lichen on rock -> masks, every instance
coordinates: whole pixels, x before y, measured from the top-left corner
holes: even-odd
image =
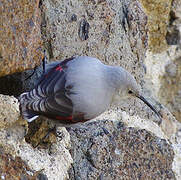
[[[1,1],[0,12],[1,16],[0,23],[0,38],[1,36],[0,43],[0,76],[3,76],[35,67],[35,66],[39,65],[43,56],[42,46],[43,42],[41,38],[41,34],[40,29],[41,20],[40,11],[38,7],[39,5],[39,0],[35,1],[28,1],[24,0],[20,1],[8,1],[5,0]]]
[[[168,48],[167,42],[166,41],[167,27],[169,23],[169,17],[170,13],[171,5],[172,0],[140,0],[145,11],[147,15],[148,19],[147,28],[148,26],[148,46],[150,51],[154,53],[158,53],[162,52]]]

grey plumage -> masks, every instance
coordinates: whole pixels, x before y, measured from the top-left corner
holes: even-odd
[[[61,123],[68,124],[80,122],[84,122],[94,118],[102,113],[107,110],[109,106],[122,98],[129,96],[135,96],[139,98],[143,101],[160,117],[159,113],[145,100],[141,93],[141,89],[132,75],[124,69],[120,67],[114,66],[109,66],[102,63],[98,59],[90,57],[84,56],[79,57],[67,59],[63,61],[55,62],[47,65],[45,74],[43,74],[39,81],[34,89],[29,92],[23,93],[20,97],[20,108],[22,115],[26,120],[30,122],[35,119],[40,115],[43,115],[55,119],[59,119]]]

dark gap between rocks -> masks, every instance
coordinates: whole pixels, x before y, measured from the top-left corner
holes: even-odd
[[[21,93],[31,90],[36,84],[38,80],[42,73],[42,66],[40,66],[35,69],[35,73],[34,70],[33,69],[31,70],[27,70],[23,72],[19,73],[14,73],[14,74],[1,77],[0,78],[0,94],[1,94],[18,97]],[[34,73],[32,76],[33,71]],[[28,78],[29,77],[31,78]]]

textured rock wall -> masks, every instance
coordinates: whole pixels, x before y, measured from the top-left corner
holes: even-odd
[[[70,173],[71,175],[71,179],[115,179],[117,180],[124,179],[176,179],[172,168],[174,153],[172,147],[163,139],[159,138],[145,130],[139,130],[135,128],[126,126],[120,122],[114,122],[108,121],[101,121],[90,123],[84,128],[74,129],[70,132],[72,144],[72,148],[71,153],[74,160],[73,166]]]
[[[38,1],[30,3],[36,9],[33,13],[41,10],[42,25],[41,23],[41,31],[44,47],[49,61],[56,59],[62,59],[77,55],[87,55],[97,57],[107,64],[121,65],[134,75],[143,88],[149,100],[164,117],[160,122],[153,112],[141,102],[135,99],[130,99],[120,103],[120,108],[114,107],[93,121],[81,126],[66,129],[57,127],[58,138],[52,132],[39,146],[35,148],[50,127],[53,127],[54,122],[41,118],[29,124],[19,117],[18,103],[16,99],[12,97],[0,95],[0,179],[21,179],[25,178],[34,179],[119,179],[181,179],[181,125],[164,106],[158,103],[153,97],[161,102],[180,120],[180,59],[180,4],[179,0],[168,1],[161,1],[126,0],[119,1],[115,0],[43,0],[38,5]],[[4,94],[17,95],[24,91],[32,88],[41,74],[42,68],[38,67],[31,78],[25,80],[32,72],[28,71],[0,79],[0,91]],[[38,24],[30,34],[34,32],[34,47],[40,46],[40,28]],[[32,56],[43,58],[34,50],[23,68],[33,67],[35,64],[28,65]],[[14,53],[14,49],[10,45],[9,52],[13,50],[13,56],[23,56],[21,49],[27,46],[23,46]],[[16,41],[24,35],[23,30],[15,36]],[[7,74],[18,71],[8,69]],[[15,17],[19,23],[20,13]],[[7,9],[3,8],[5,17]],[[9,162],[9,167],[5,165]]]
[[[160,28],[159,27],[160,31],[155,31],[153,36],[151,33],[149,39],[154,38],[158,45],[160,46],[156,46],[155,43],[150,40],[149,50],[146,53],[145,63],[147,71],[146,72],[147,88],[148,86],[152,94],[172,112],[178,121],[181,121],[181,75],[180,77],[181,71],[181,48],[180,50],[181,44],[181,18],[180,14],[181,4],[179,0],[173,0],[171,5],[169,1],[165,1],[160,4],[156,1],[154,1],[157,5],[162,6],[167,4],[167,8],[165,8],[166,13],[164,14],[165,20],[163,21],[165,25]],[[152,24],[157,25],[157,19],[153,18],[152,20]],[[157,9],[154,5],[156,13],[160,13],[160,8]],[[160,36],[161,28],[164,33]],[[152,29],[152,26],[148,26],[148,28]],[[156,15],[154,13],[151,17]],[[159,18],[161,16],[156,16]],[[158,49],[159,51],[154,50]],[[158,48],[161,47],[165,48]],[[154,49],[152,47],[156,48]],[[147,8],[149,7],[144,7]]]
[[[146,27],[146,17],[138,1],[113,1],[109,0],[99,1],[83,1],[75,0],[77,1],[70,0],[66,1],[62,0],[58,1],[46,0],[42,4],[42,9],[44,17],[43,32],[45,32],[44,36],[50,57],[56,59],[63,59],[71,56],[80,55],[87,55],[96,57],[107,63],[112,64],[121,65],[123,66],[134,74],[137,74],[139,80],[142,78],[143,68],[141,64],[144,58],[145,48],[147,44]]]
[[[172,0],[148,0],[150,1],[144,0],[140,0],[141,3],[148,18],[148,24],[147,22],[148,32],[148,38],[149,36],[148,44],[148,49],[154,53],[158,53],[164,51],[166,48],[167,50],[168,45],[166,41],[167,28],[169,20],[169,16],[171,7],[171,4]]]
[[[43,149],[34,148],[29,144],[24,139],[28,129],[28,125],[26,121],[21,119],[19,115],[19,104],[16,98],[2,95],[0,95],[0,149],[0,179],[10,180],[29,179],[51,179],[58,180],[69,179],[68,171],[70,167],[72,162],[72,158],[69,152],[70,146],[70,137],[68,133],[64,128],[59,129],[64,135],[64,139],[57,138],[56,144],[52,145],[50,149],[41,148]]]
[[[18,103],[16,98],[2,95],[0,97],[0,109],[9,110],[9,114],[4,111],[0,112],[0,124],[5,126],[0,126],[0,175],[1,179],[49,179],[53,180],[74,179],[146,179],[174,179],[180,179],[181,156],[180,149],[181,139],[179,134],[173,134],[177,140],[171,138],[169,139],[162,129],[155,123],[151,121],[142,119],[137,116],[131,116],[120,110],[119,113],[109,111],[97,118],[95,121],[86,123],[82,126],[72,127],[67,129],[60,127],[57,128],[58,137],[53,142],[51,136],[47,139],[36,148],[32,146],[33,140],[29,143],[25,142],[24,138],[27,131],[31,124],[27,125],[27,122],[19,117]],[[41,127],[34,132],[35,139],[42,138],[42,134],[47,133],[44,128]],[[42,124],[46,124],[47,120],[43,117]],[[38,124],[39,120],[33,123]]]
[[[11,1],[1,0],[0,11],[1,16],[0,21],[0,76],[4,76],[19,71],[19,72],[27,69],[33,68],[37,65],[39,65],[43,55],[42,50],[42,46],[43,42],[41,38],[41,34],[40,29],[41,19],[39,5],[39,0],[33,1],[32,0],[28,1],[24,0],[18,1]]]

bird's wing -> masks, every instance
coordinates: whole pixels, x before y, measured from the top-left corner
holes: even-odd
[[[45,71],[45,72],[40,78],[37,84],[38,86],[41,82],[42,81],[46,80],[47,82],[47,77],[54,72],[55,69],[60,66],[64,72],[67,68],[67,63],[70,61],[74,60],[76,58],[72,57],[67,59],[66,59],[62,61],[55,61],[48,64],[46,64]]]
[[[48,65],[47,71],[43,74],[40,80],[34,89],[28,93],[24,94],[24,104],[26,104],[26,108],[30,111],[37,115],[44,115],[51,118],[56,119],[62,120],[62,121],[66,120],[67,121],[71,120],[73,108],[72,103],[72,101],[64,94],[69,92],[65,89],[66,76],[67,62],[68,62],[74,59],[72,57],[71,59],[67,59],[61,62],[56,62],[52,64]]]

